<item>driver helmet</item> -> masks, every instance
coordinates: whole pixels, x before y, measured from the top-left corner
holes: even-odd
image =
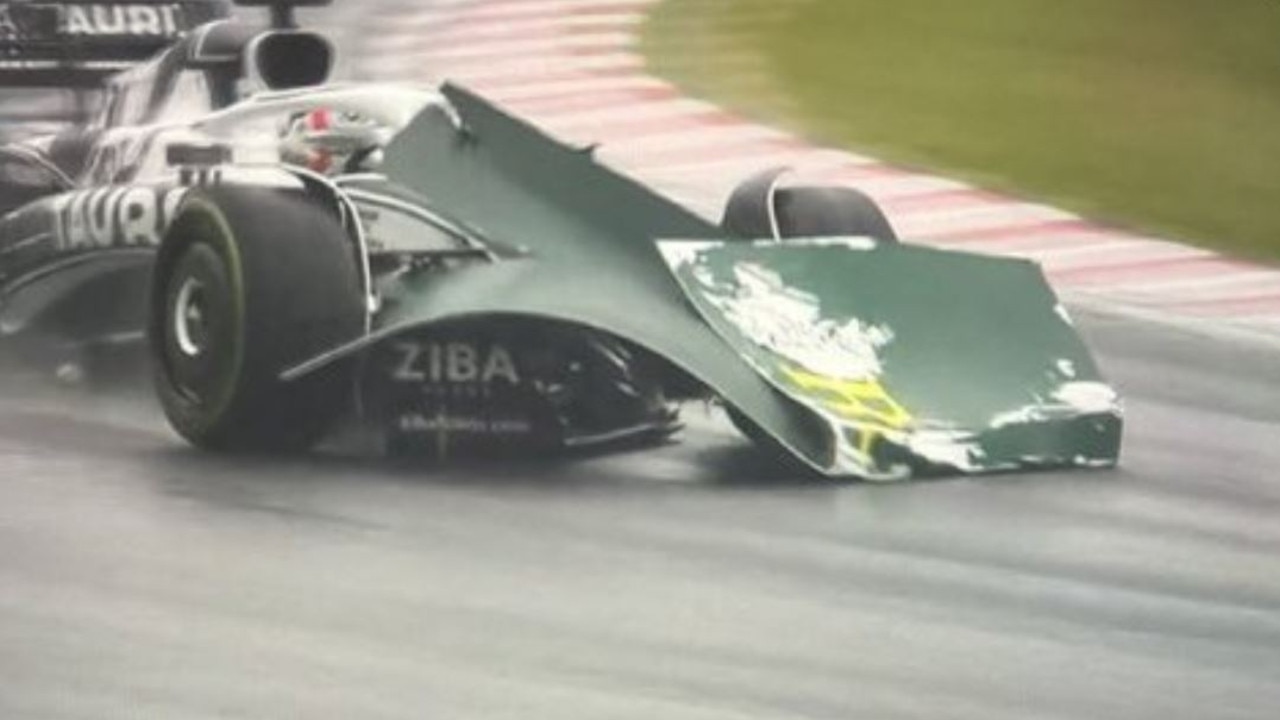
[[[357,113],[336,111],[328,108],[319,108],[290,116],[281,133],[280,151],[283,162],[305,167],[320,174],[333,175],[364,169],[375,163],[386,134],[377,122]]]

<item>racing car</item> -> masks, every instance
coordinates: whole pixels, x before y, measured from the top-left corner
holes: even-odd
[[[989,472],[1024,468],[1115,465],[1122,432],[1121,405],[1035,264],[902,244],[873,201],[850,188],[790,185],[782,168],[744,179],[717,222],[704,218],[597,160],[593,148],[567,145],[465,88],[330,83],[333,48],[324,37],[296,26],[293,7],[325,2],[240,2],[272,7],[272,24],[264,29],[224,19],[196,29],[149,61],[109,80],[107,101],[89,139],[76,134],[0,149],[0,343],[12,348],[85,348],[134,340],[145,343],[157,396],[171,427],[191,444],[218,452],[295,452],[312,448],[344,417],[379,431],[389,451],[432,454],[542,454],[572,448],[665,441],[680,431],[679,410],[689,401],[712,401],[762,450],[826,476],[895,481],[921,471]]]

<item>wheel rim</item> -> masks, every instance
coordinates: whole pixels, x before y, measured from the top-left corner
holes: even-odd
[[[221,403],[235,382],[235,356],[240,330],[233,296],[234,290],[229,280],[225,260],[209,245],[196,243],[178,258],[168,285],[163,322],[163,346],[164,374],[171,390],[193,407],[212,409]]]
[[[172,312],[174,336],[180,351],[188,357],[194,358],[204,354],[209,340],[209,330],[203,283],[193,277],[188,277],[183,282],[178,292]]]

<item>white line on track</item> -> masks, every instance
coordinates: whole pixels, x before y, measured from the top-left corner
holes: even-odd
[[[830,167],[849,164],[849,158],[842,153],[799,150],[780,150],[771,152],[745,153],[741,155],[732,155],[719,160],[688,163],[656,163],[649,165],[637,164],[630,166],[630,171],[656,177],[672,179],[717,181],[724,178],[740,180],[751,173],[774,167],[787,167],[791,169],[783,181],[803,183]]]
[[[644,19],[641,14],[594,15],[578,18],[572,24],[546,19],[531,19],[499,23],[467,24],[457,25],[437,34],[433,43],[438,47],[456,47],[477,44],[517,43],[533,39],[550,39],[569,40],[574,38],[612,34],[621,36],[617,39],[621,46],[633,46],[636,42],[634,27]]]
[[[630,46],[630,34],[617,32],[605,32],[589,34],[576,34],[514,41],[502,40],[483,43],[468,43],[462,42],[434,45],[422,48],[421,54],[439,62],[457,62],[466,61],[501,62],[520,54],[569,55],[581,50],[623,50]]]
[[[592,128],[604,125],[616,126],[630,122],[670,119],[693,115],[722,112],[717,106],[703,101],[685,98],[673,98],[618,105],[610,105],[591,110],[577,110],[566,112],[542,111],[535,114],[537,121],[560,130],[571,130],[579,128]]]
[[[710,149],[748,140],[793,140],[792,136],[781,131],[761,126],[747,125],[732,125],[723,127],[711,127],[688,130],[679,130],[669,133],[657,133],[640,138],[618,140],[602,148],[606,153],[624,163],[633,160],[642,164],[647,153],[669,153],[673,151],[687,149]]]
[[[542,75],[566,71],[583,72],[606,70],[634,70],[643,66],[643,61],[637,54],[626,52],[586,55],[579,57],[540,58],[532,59],[508,58],[501,61],[460,64],[451,68],[447,74],[452,77],[476,81],[491,79],[535,78]],[[419,60],[430,63],[429,55]]]
[[[628,163],[628,171],[635,173],[674,178],[681,177],[696,178],[701,176],[738,175],[756,168],[761,169],[774,166],[797,166],[811,154],[807,151],[784,149],[771,151],[727,155],[715,160],[684,162],[677,159],[665,158],[659,161],[650,163],[637,160]]]
[[[1233,319],[1249,323],[1251,325],[1255,325],[1266,328],[1270,332],[1280,335],[1280,312],[1273,312],[1269,311],[1264,313],[1247,315],[1243,317],[1237,317]]]
[[[1168,246],[1146,244],[1139,241],[1119,241],[1112,244],[1096,245],[1090,248],[1075,248],[1083,252],[1074,252],[1070,249],[1045,253],[1023,253],[1022,256],[1040,261],[1046,270],[1053,272],[1073,271],[1096,268],[1100,269],[1120,264],[1155,262],[1183,258],[1202,257],[1206,258],[1213,257],[1212,253],[1197,249],[1174,245]]]
[[[914,176],[859,180],[850,180],[839,182],[839,184],[855,188],[869,195],[880,203],[896,200],[905,200],[913,197],[951,191],[970,191],[972,187],[960,182],[943,178],[912,175]]]
[[[497,87],[486,92],[486,96],[498,102],[514,102],[524,100],[534,100],[562,95],[568,96],[579,95],[593,92],[660,89],[671,87],[666,83],[643,75],[627,75],[616,77],[583,77],[565,80],[534,82]]]
[[[1176,290],[1178,295],[1223,292],[1235,292],[1258,286],[1273,285],[1280,289],[1280,272],[1260,268],[1210,276],[1175,279],[1163,279],[1116,284],[1116,289],[1121,291],[1159,294]]]
[[[533,36],[568,35],[578,31],[601,28],[618,29],[633,27],[644,20],[644,13],[635,11],[620,11],[616,12],[560,17],[529,17],[498,20],[450,22],[453,18],[447,13],[440,13],[420,19],[412,17],[397,21],[400,25],[399,29],[418,29],[422,32],[433,34],[437,42],[450,43],[455,37],[461,42],[507,38],[524,39]],[[422,36],[404,32],[407,40],[420,40]]]
[[[1025,203],[1012,202],[1008,203],[984,203],[942,211],[927,209],[911,212],[885,213],[905,237],[926,237],[933,232],[949,232],[1016,227],[1020,225],[1074,217],[1066,212],[1045,206]]]
[[[507,21],[519,18],[535,17],[556,18],[570,16],[575,12],[596,13],[611,13],[642,10],[652,3],[641,0],[527,0],[529,1],[495,2],[477,5],[467,9],[467,19],[472,20],[489,20]]]
[[[1021,249],[1012,254],[1034,260],[1046,265],[1052,264],[1056,266],[1069,265],[1074,261],[1081,259],[1093,259],[1098,257],[1129,252],[1140,252],[1149,251],[1147,244],[1139,240],[1106,240],[1098,242],[1065,243],[1059,240],[1055,245],[1042,249]]]
[[[974,252],[992,255],[1011,257],[1031,257],[1031,253],[1036,253],[1088,251],[1088,249],[1120,242],[1130,242],[1119,236],[1114,236],[1093,232],[1070,234],[1045,235],[1029,233],[998,240],[986,240],[969,241],[957,244],[926,238],[920,239],[924,243],[946,249]]]

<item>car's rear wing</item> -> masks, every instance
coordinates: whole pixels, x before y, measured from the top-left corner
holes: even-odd
[[[82,88],[99,86],[110,75],[151,57],[188,31],[210,21],[231,16],[230,3],[220,0],[29,0],[21,2],[0,1],[0,87]]]

